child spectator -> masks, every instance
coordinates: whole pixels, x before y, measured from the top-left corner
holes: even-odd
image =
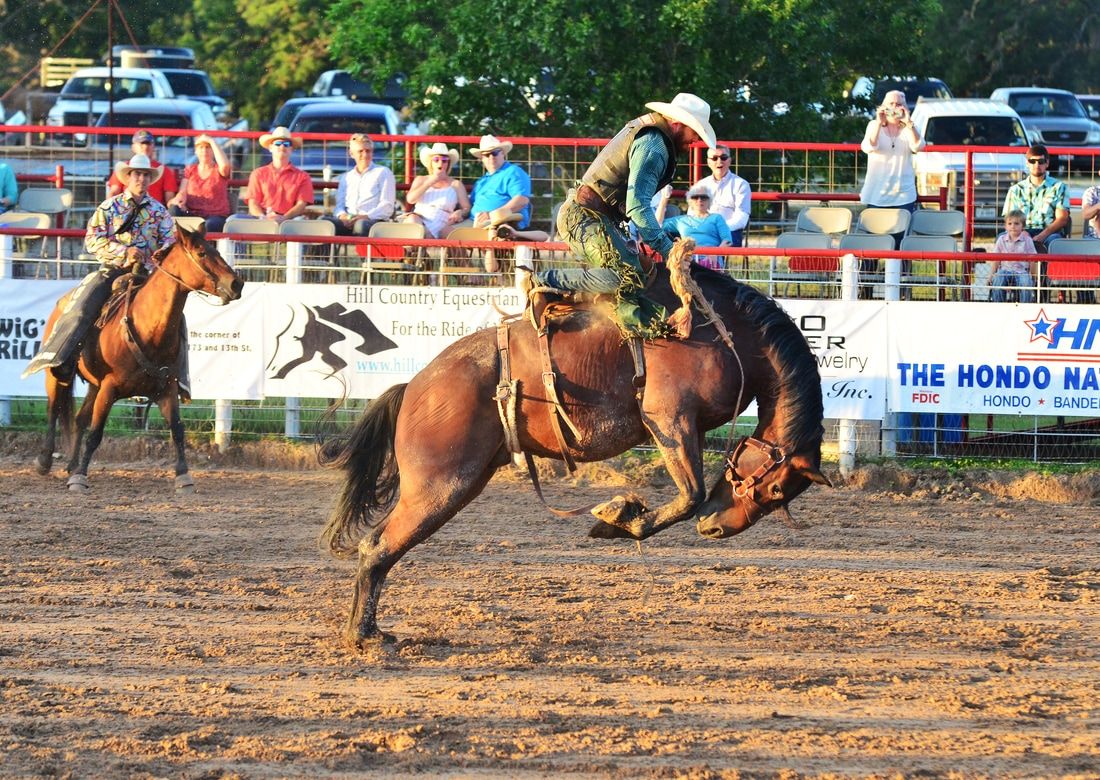
[[[1020,287],[1020,301],[1026,303],[1034,302],[1034,281],[1030,271],[1031,263],[1023,261],[995,261],[991,261],[991,300],[995,302],[1004,302],[1006,298],[1005,285]],[[1037,250],[1030,234],[1024,230],[1025,216],[1022,210],[1012,209],[1005,216],[1005,231],[998,236],[994,251],[998,253],[1021,254],[1036,254]]]

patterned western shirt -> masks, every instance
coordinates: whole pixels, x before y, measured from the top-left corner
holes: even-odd
[[[101,264],[118,267],[124,264],[127,249],[132,247],[140,249],[148,256],[156,250],[175,243],[175,225],[166,208],[158,202],[145,195],[136,207],[128,190],[119,195],[109,198],[99,205],[88,223],[85,240],[85,248],[87,252],[95,255]],[[123,230],[134,208],[138,210],[135,218],[127,230]]]
[[[1068,192],[1065,183],[1048,176],[1038,185],[1034,185],[1029,177],[1011,186],[1006,196],[1002,215],[1006,215],[1014,209],[1023,212],[1025,216],[1025,228],[1042,230],[1055,220],[1057,210],[1069,211],[1070,207]]]

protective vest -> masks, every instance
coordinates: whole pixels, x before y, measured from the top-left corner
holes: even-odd
[[[668,163],[658,182],[658,191],[673,181],[676,167],[676,152],[672,131],[666,118],[658,113],[650,113],[629,121],[597,156],[582,178],[582,182],[592,188],[608,206],[625,215],[627,190],[629,175],[629,155],[631,146],[640,131],[653,127],[659,131],[668,151]]]

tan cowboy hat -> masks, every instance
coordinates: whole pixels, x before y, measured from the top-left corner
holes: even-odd
[[[482,136],[476,149],[470,149],[469,153],[475,157],[479,157],[498,149],[502,150],[504,154],[508,154],[513,148],[513,144],[508,141],[502,141],[492,135],[487,134]]]
[[[193,143],[196,148],[200,145],[204,144],[208,145],[212,147],[215,145],[215,141],[207,134],[201,134],[195,138]]]
[[[280,126],[275,128],[269,133],[262,135],[259,140],[259,145],[265,149],[269,149],[273,141],[280,140],[290,141],[295,149],[301,148],[302,144],[302,140],[298,138],[294,138],[286,126]]]
[[[151,163],[149,157],[143,154],[136,154],[131,157],[128,163],[120,162],[116,163],[115,168],[115,173],[118,179],[123,182],[128,182],[130,173],[135,170],[143,170],[150,172],[150,178],[148,184],[152,184],[158,181],[162,176],[164,167],[154,168]]]
[[[440,142],[436,142],[430,147],[425,146],[420,148],[419,155],[420,162],[426,169],[431,170],[431,158],[438,155],[446,155],[450,158],[452,167],[459,161],[459,152],[455,149],[447,147],[445,143]]]
[[[645,104],[646,108],[661,114],[669,119],[686,125],[694,130],[710,150],[716,147],[716,135],[710,123],[711,108],[708,103],[692,93],[678,93],[670,103],[658,102],[652,102]]]
[[[503,224],[514,223],[522,221],[523,217],[522,213],[516,213],[505,207],[502,207],[489,212],[489,219],[491,227],[496,227]]]

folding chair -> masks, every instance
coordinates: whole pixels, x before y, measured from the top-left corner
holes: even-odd
[[[279,224],[276,220],[230,216],[223,227],[223,232],[227,234],[252,234],[277,235],[279,231]],[[233,249],[233,267],[238,268],[245,265],[259,268],[264,266],[254,243],[234,242]],[[269,276],[274,274],[274,264],[276,260],[275,249],[269,244],[265,247],[267,256],[263,259],[271,261],[267,264]]]
[[[1046,263],[1045,275],[1050,287],[1063,289],[1062,296],[1066,297],[1071,288],[1076,291],[1076,303],[1096,303],[1096,289],[1100,287],[1100,262],[1089,262],[1073,263],[1066,261],[1051,261]],[[1076,255],[1100,257],[1100,240],[1093,238],[1059,238],[1048,243],[1048,253],[1055,255]]]
[[[854,251],[891,251],[895,249],[894,237],[890,234],[860,233],[841,235],[838,249]],[[872,298],[873,286],[876,281],[881,282],[882,276],[878,268],[879,259],[874,258],[862,258],[860,261],[859,298]]]
[[[807,207],[800,211],[797,218],[795,231],[805,233],[819,233],[831,236],[848,233],[851,227],[852,213],[848,208],[820,207]]]
[[[796,294],[801,294],[800,283],[819,282],[834,282],[837,269],[837,259],[832,257],[825,258],[808,255],[788,255],[788,273],[777,273],[777,257],[770,257],[770,273],[769,294],[775,295],[775,283],[779,281],[796,283]],[[776,249],[798,250],[833,249],[832,237],[825,233],[815,232],[810,233],[804,232],[787,231],[777,236]]]
[[[327,220],[321,219],[293,219],[279,223],[279,235],[290,236],[308,236],[322,238],[330,238],[335,236],[335,225]],[[327,243],[327,261],[322,257],[322,263],[328,265],[330,269],[328,276],[330,283],[333,279],[333,271],[331,267],[333,263],[333,243]],[[301,265],[306,266],[306,256],[305,247],[315,247],[327,242],[317,242],[317,244],[299,244],[303,250],[301,254]],[[289,244],[285,250],[289,256],[290,249]]]
[[[870,207],[862,210],[859,215],[856,229],[856,233],[880,235],[894,235],[906,232],[910,225],[911,212],[900,208],[884,208]]]
[[[38,230],[49,229],[53,227],[53,218],[51,214],[13,211],[0,215],[0,226],[5,227]],[[35,237],[31,236],[18,236],[14,238],[13,244],[23,245],[21,251],[25,256],[27,246]],[[35,279],[38,278],[44,264],[40,261],[36,263]]]
[[[51,217],[51,224],[47,227],[65,227],[68,213],[72,206],[74,198],[71,190],[63,188],[32,188],[24,189],[20,194],[17,205],[19,211],[35,213],[45,213]],[[57,236],[57,256],[60,261],[62,238]],[[45,257],[46,236],[42,239],[41,256]]]
[[[904,251],[909,251],[940,255],[949,255],[958,251],[957,241],[951,236],[908,235],[903,238],[899,250]],[[941,263],[946,262],[946,257],[942,260],[924,261],[934,263],[936,270],[934,276],[913,274],[913,261],[902,261],[901,282],[906,291],[915,283],[930,283],[937,286],[941,283]]]
[[[203,231],[205,228],[205,219],[201,217],[191,216],[172,217],[176,225],[191,231]]]
[[[966,224],[966,217],[964,212],[955,210],[944,211],[927,209],[917,209],[911,216],[909,228],[909,235],[944,236],[963,236]]]
[[[444,247],[441,256],[440,272],[442,285],[446,285],[448,274],[457,280],[458,275],[472,276],[476,279],[487,273],[485,266],[488,259],[492,257],[492,250],[473,247]],[[474,227],[461,227],[453,230],[446,236],[448,241],[466,242],[471,241],[483,242],[493,239],[490,229]]]
[[[371,272],[394,272],[403,273],[414,272],[418,268],[417,264],[407,262],[409,255],[407,246],[400,250],[400,259],[392,259],[385,249],[367,246],[365,259],[361,267],[360,284],[369,283]],[[423,224],[408,222],[378,222],[371,226],[368,235],[371,238],[402,239],[420,240],[425,238],[426,234]],[[418,263],[422,255],[422,248],[418,247],[415,256]],[[384,259],[378,260],[374,258],[379,255]]]

